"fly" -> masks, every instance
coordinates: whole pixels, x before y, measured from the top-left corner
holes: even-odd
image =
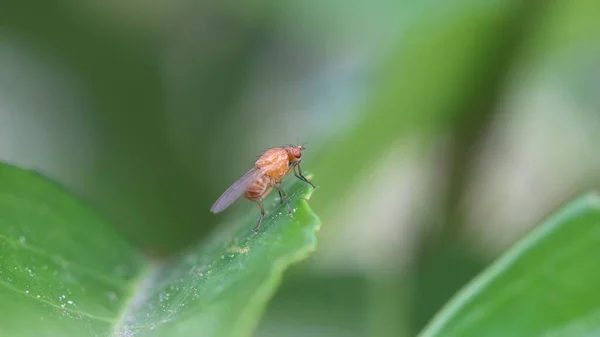
[[[255,163],[254,167],[248,171],[228,188],[216,201],[210,209],[212,213],[217,213],[221,212],[227,208],[243,195],[247,199],[256,203],[260,211],[260,216],[253,231],[257,233],[265,214],[262,202],[274,188],[277,189],[282,203],[286,203],[288,211],[288,215],[292,213],[288,197],[282,187],[281,182],[284,177],[293,170],[296,177],[316,188],[307,178],[303,176],[300,166],[302,152],[306,148],[303,146],[283,146],[269,149],[265,151]]]

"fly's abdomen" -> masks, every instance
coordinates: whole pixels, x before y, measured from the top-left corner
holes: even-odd
[[[271,179],[270,175],[265,174],[260,177],[256,179],[252,185],[248,188],[244,196],[249,200],[253,201],[262,199],[266,197],[272,188]]]

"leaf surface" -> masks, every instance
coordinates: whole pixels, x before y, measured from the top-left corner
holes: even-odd
[[[222,230],[203,242],[166,261],[154,262],[142,255],[123,239],[115,227],[65,190],[35,173],[6,165],[0,166],[0,335],[5,336],[191,336],[249,336],[255,328],[265,307],[277,288],[284,271],[289,265],[304,258],[316,248],[316,234],[321,223],[308,206],[307,200],[312,192],[312,187],[298,181],[288,189],[294,214],[287,216],[285,207],[276,200],[265,202],[267,214],[258,233],[252,232],[259,213],[254,207],[248,214],[240,213],[229,218]]]
[[[518,242],[479,276],[458,293],[421,333],[420,337],[443,336],[581,336],[596,335],[600,330],[600,293],[597,289],[600,279],[600,197],[597,193],[581,197],[564,206]]]

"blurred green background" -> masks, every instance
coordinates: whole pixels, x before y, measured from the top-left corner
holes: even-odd
[[[302,167],[319,187],[309,202],[323,221],[317,253],[289,272],[255,335],[260,336],[414,336],[449,297],[556,206],[600,184],[600,2],[592,0],[556,1],[355,1],[253,2],[172,0],[142,1],[6,0],[0,7],[0,159],[40,171],[62,183],[109,216],[132,242],[150,254],[162,256],[184,248],[211,232],[221,217],[207,211],[219,194],[248,169],[263,149],[287,143],[307,143]],[[241,202],[236,207],[254,209],[252,204]]]

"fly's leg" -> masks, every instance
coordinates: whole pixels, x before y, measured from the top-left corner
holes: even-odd
[[[258,230],[265,215],[265,212],[263,207],[260,201],[255,202],[260,210],[260,216],[257,223],[256,227],[252,230],[255,232],[258,232]]]
[[[296,177],[305,182],[309,184],[315,189],[317,188],[316,186],[305,177],[302,174],[301,168],[299,162],[294,168],[294,173]],[[297,172],[296,170],[297,167]]]
[[[277,188],[277,189],[280,195],[281,197],[282,195],[282,200],[285,200],[286,206],[287,204],[288,214],[292,214],[292,210],[290,204],[289,199],[282,187],[281,182],[278,182],[273,185]]]
[[[281,190],[278,190],[279,195],[281,203],[283,204],[284,202],[285,201],[283,196]]]

